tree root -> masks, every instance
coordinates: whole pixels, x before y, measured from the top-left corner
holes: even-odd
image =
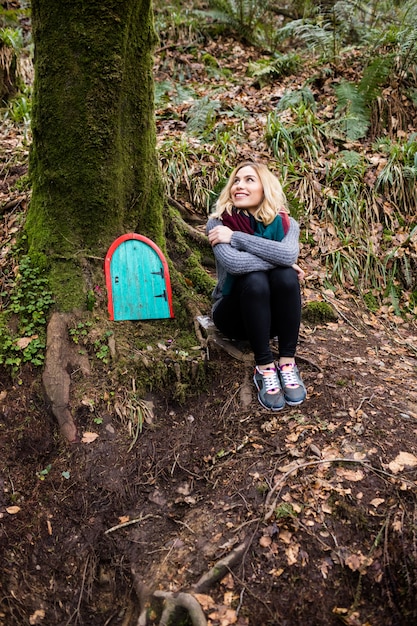
[[[54,312],[48,324],[47,335],[47,343],[45,363],[42,379],[45,393],[50,404],[52,412],[58,421],[61,433],[69,442],[77,442],[77,430],[69,407],[71,378],[69,372],[79,368],[85,376],[90,374],[90,368],[88,358],[84,355],[80,355],[71,345],[68,336],[68,323],[70,318],[69,314]]]
[[[240,563],[249,548],[252,538],[248,536],[244,541],[235,548],[225,557],[216,562],[212,568],[207,573],[202,576],[193,588],[194,593],[203,593],[207,591],[218,581],[225,577],[231,568]]]
[[[137,621],[136,626],[146,626],[148,610],[152,607],[153,600],[163,601],[162,613],[157,626],[167,626],[173,618],[175,611],[179,608],[186,610],[193,626],[207,626],[207,621],[204,612],[194,594],[206,593],[235,566],[242,561],[252,541],[252,537],[248,536],[244,541],[235,548],[225,557],[216,562],[212,568],[199,579],[189,592],[168,592],[156,589],[153,593],[140,579],[132,566],[133,581],[140,606],[140,614]]]
[[[207,622],[203,611],[199,603],[191,594],[182,592],[176,593],[156,590],[153,595],[157,598],[163,598],[164,602],[164,606],[162,615],[160,619],[159,626],[168,626],[173,615],[177,607],[180,607],[186,609],[192,622],[193,626],[206,626]]]

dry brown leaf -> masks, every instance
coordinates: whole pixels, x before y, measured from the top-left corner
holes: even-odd
[[[375,507],[377,507],[385,501],[383,498],[375,498],[369,502],[369,503]]]
[[[297,563],[299,551],[300,549],[300,545],[295,543],[288,546],[288,547],[285,551],[285,553],[287,557],[287,561],[288,565],[293,565]]]
[[[215,604],[214,600],[209,595],[203,594],[192,594],[199,603],[201,605],[202,609],[206,611],[213,608]]]
[[[98,433],[90,432],[84,432],[82,437],[81,442],[84,443],[88,444],[94,442],[99,436],[99,434]]]
[[[15,505],[13,506],[6,507],[6,512],[12,515],[16,514],[22,509],[18,506]]]
[[[360,551],[358,554],[352,554],[348,556],[345,560],[345,564],[353,571],[359,571],[360,573],[364,573],[367,567],[373,563],[373,559],[369,557],[364,556]]]
[[[364,476],[364,474],[362,470],[358,469],[359,470],[354,470],[346,468],[337,468],[336,472],[338,476],[339,476],[347,480],[355,482],[363,480]]]
[[[43,609],[38,609],[30,616],[29,621],[29,625],[33,626],[40,623],[45,617],[45,610]]]
[[[394,460],[390,462],[388,466],[391,471],[395,474],[401,471],[406,467],[410,468],[417,466],[417,457],[410,453],[405,452],[401,451]]]
[[[23,350],[24,349],[30,344],[32,340],[37,338],[39,336],[35,335],[30,337],[25,337],[19,338],[16,342],[17,347]]]
[[[260,546],[265,548],[270,546],[272,542],[272,541],[271,537],[267,536],[262,536],[259,541]]]
[[[289,545],[291,540],[292,534],[291,532],[285,529],[282,529],[279,534],[279,538],[285,543]]]

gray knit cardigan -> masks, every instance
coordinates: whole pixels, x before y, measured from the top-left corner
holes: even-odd
[[[275,241],[238,231],[233,232],[230,244],[218,244],[213,247],[216,262],[217,282],[212,294],[213,302],[213,311],[222,297],[222,291],[227,274],[238,275],[256,271],[266,271],[278,266],[290,266],[297,262],[299,251],[299,225],[291,216],[289,229],[282,241]],[[206,229],[207,233],[216,226],[223,225],[221,220],[214,218],[209,218]]]

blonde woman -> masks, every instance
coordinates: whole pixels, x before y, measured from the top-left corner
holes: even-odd
[[[287,202],[278,178],[263,164],[248,161],[242,163],[235,168],[221,193],[207,224],[207,234],[216,259],[217,283],[213,293],[213,320],[218,329],[231,339],[248,340],[254,353],[255,362],[254,381],[258,391],[258,399],[262,406],[273,411],[279,411],[287,404],[291,406],[298,405],[306,399],[306,391],[295,361],[295,355],[299,332],[301,313],[301,301],[299,280],[305,274],[296,264],[299,251],[299,225],[288,213]],[[270,346],[270,339],[276,335],[279,343],[279,361],[275,364]]]

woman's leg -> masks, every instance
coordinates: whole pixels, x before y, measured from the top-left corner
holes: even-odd
[[[290,357],[294,357],[298,341],[301,316],[301,298],[299,280],[296,272],[293,268],[283,267],[279,267],[270,271],[269,275],[271,295],[271,336],[278,336],[280,358]]]
[[[267,365],[274,361],[270,348],[271,309],[269,277],[267,272],[252,272],[247,274],[236,277],[230,295],[223,298],[214,311],[213,318],[216,325],[226,336],[236,339],[247,339],[254,353],[256,365]]]
[[[271,300],[271,309],[272,321],[271,330],[274,336],[278,335],[279,347],[279,375],[285,400],[290,406],[298,405],[306,399],[306,389],[298,371],[294,358],[298,340],[301,315],[301,297],[298,276],[295,270],[291,268],[276,268],[270,272]]]

